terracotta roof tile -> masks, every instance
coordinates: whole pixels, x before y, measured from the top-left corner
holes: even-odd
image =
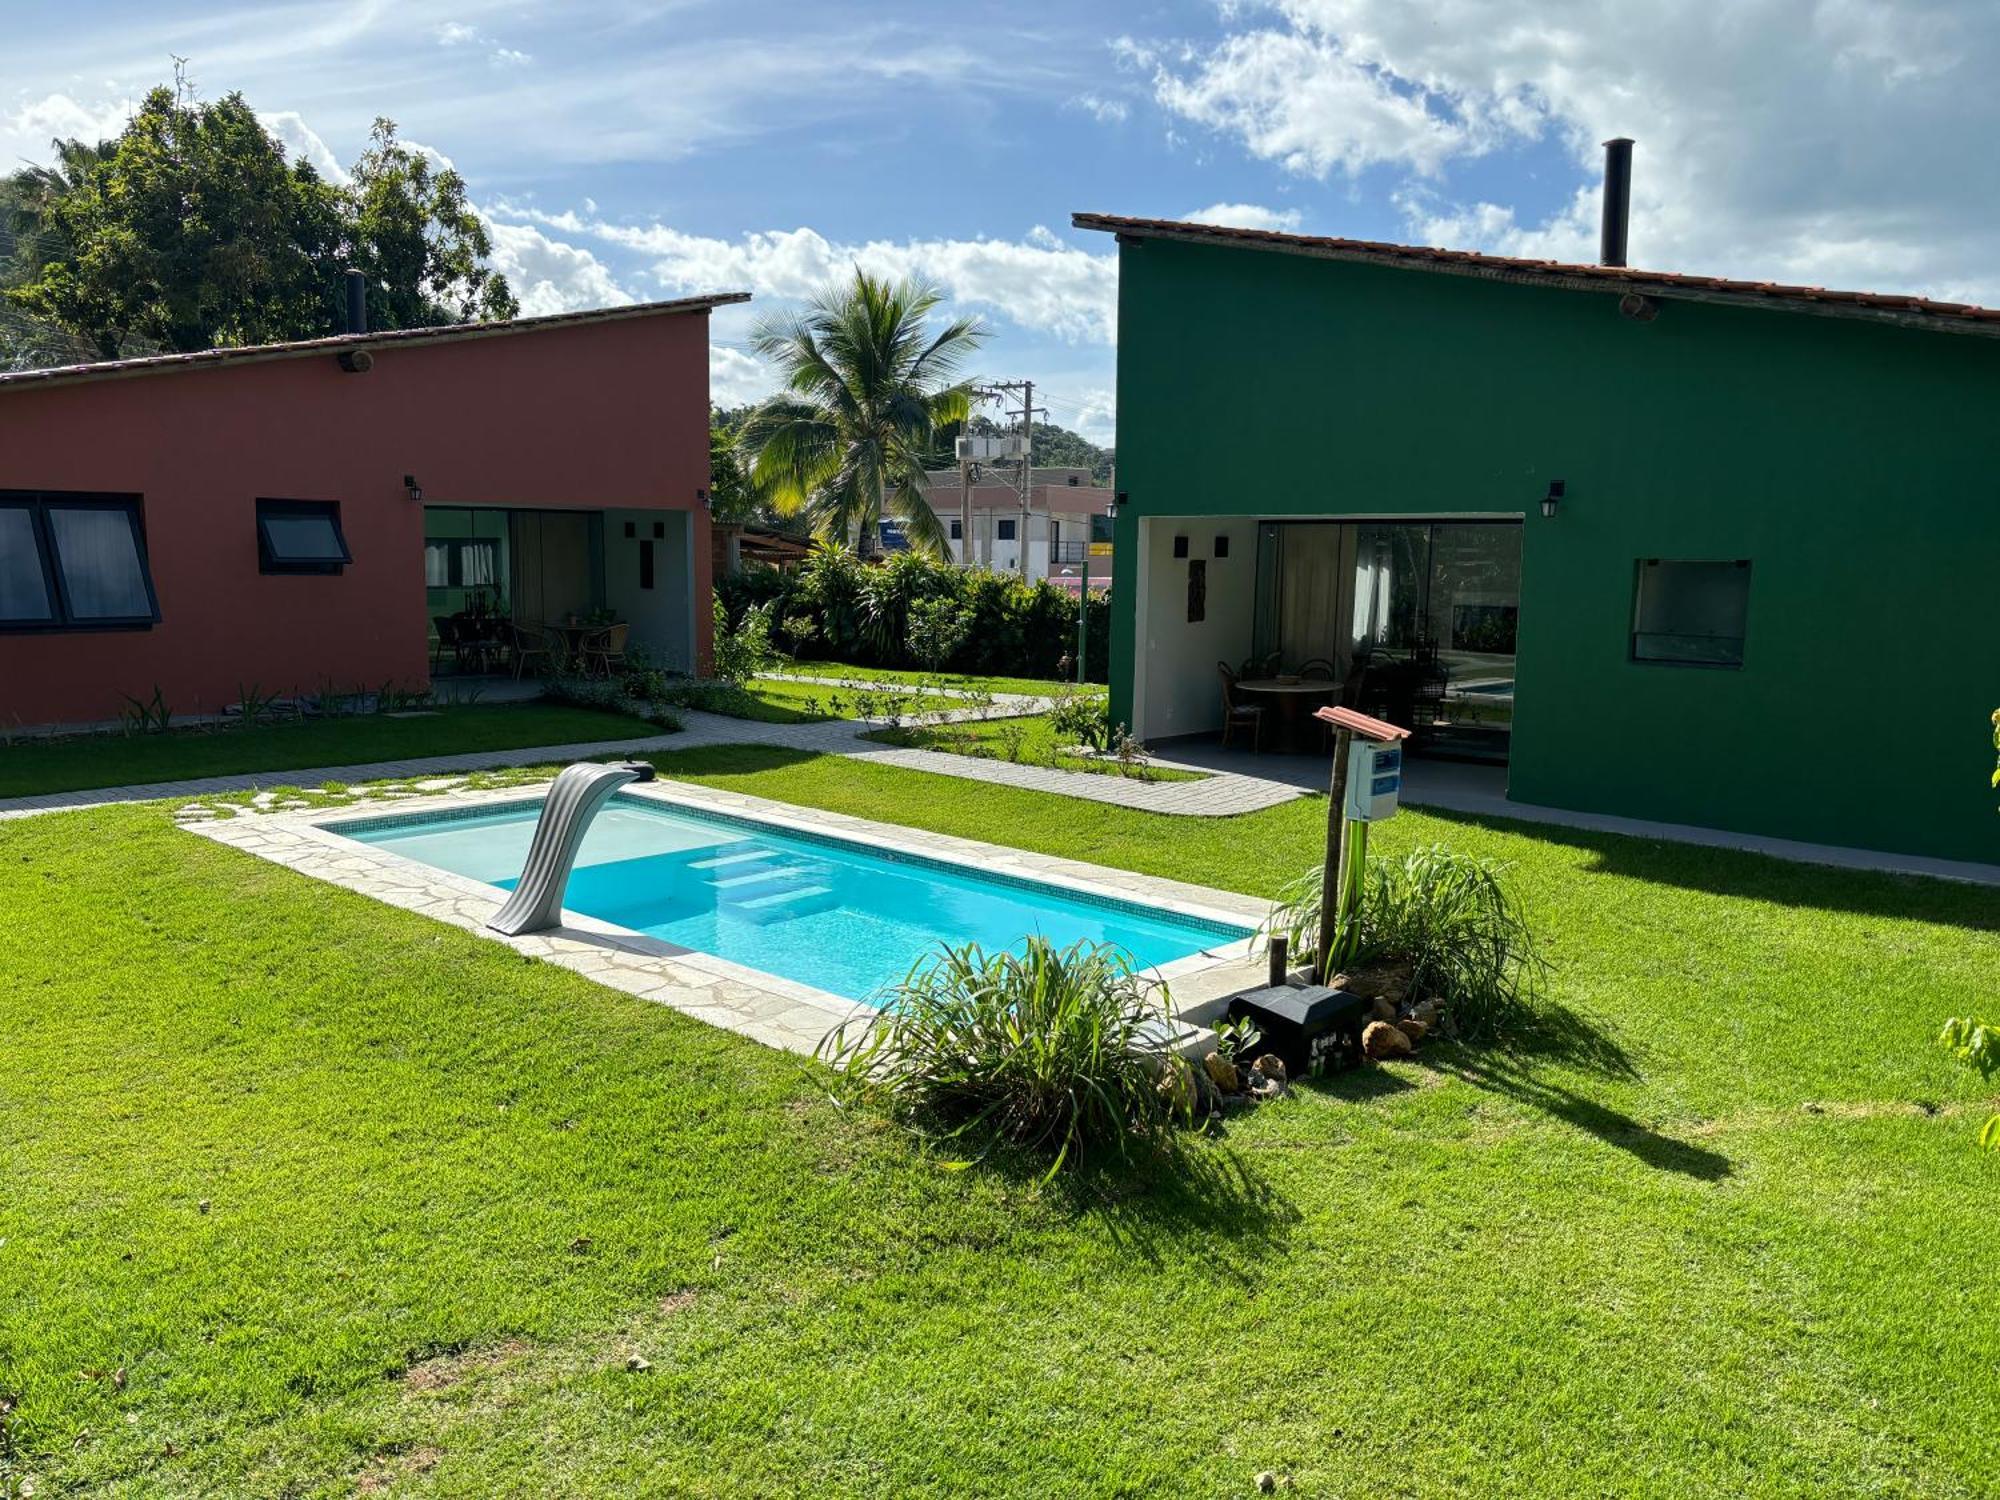
[[[455,324],[332,336],[308,340],[171,354],[0,373],[0,391],[12,388],[161,373],[415,344],[504,336],[569,326],[698,311],[749,300],[748,292],[731,292],[493,322]]]
[[[1599,286],[1670,297],[1700,293],[1703,299],[1789,307],[1828,315],[1866,315],[1912,326],[2000,334],[2000,309],[1930,299],[1909,294],[1850,291],[1589,264],[1527,259],[1391,243],[1079,212],[1071,218],[1075,227],[1134,237],[1205,242],[1418,268],[1447,269],[1512,281],[1584,288]]]

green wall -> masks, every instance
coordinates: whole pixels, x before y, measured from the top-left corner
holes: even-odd
[[[1118,515],[1113,653],[1114,716],[1131,713],[1137,525],[1140,516],[1526,513],[1511,796],[1524,802],[1960,859],[2000,861],[1989,717],[2000,700],[2000,341],[1787,312],[1667,301],[1651,325],[1619,317],[1616,297],[1262,251],[1149,240],[1121,250]],[[1753,561],[1745,667],[1737,671],[1633,663],[1628,657],[1636,561],[1650,557]],[[1557,519],[1544,520],[1538,502],[1555,477],[1569,489]]]

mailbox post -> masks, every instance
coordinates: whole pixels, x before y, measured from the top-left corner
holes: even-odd
[[[1315,968],[1323,985],[1351,958],[1357,934],[1354,918],[1363,884],[1369,824],[1393,815],[1398,804],[1402,775],[1402,743],[1411,731],[1343,707],[1320,708],[1314,716],[1334,727],[1335,738],[1326,853],[1322,874],[1322,904]]]

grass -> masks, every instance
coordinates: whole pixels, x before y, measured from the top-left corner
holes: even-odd
[[[758,678],[745,685],[747,699],[745,717],[772,723],[816,722],[838,717],[853,717],[863,705],[857,703],[857,691],[825,685]],[[928,695],[904,695],[904,703],[911,712],[935,713],[969,706],[970,700],[961,696]],[[885,699],[894,687],[876,693],[875,697]]]
[[[155,734],[73,736],[57,740],[20,740],[0,747],[0,797],[30,796],[66,791],[217,776],[361,764],[442,755],[659,736],[661,729],[636,718],[597,710],[538,703],[448,706],[410,718],[371,714],[245,727],[178,728]]]
[[[1129,774],[1115,759],[1066,754],[1075,744],[1074,737],[1058,735],[1046,714],[943,725],[890,727],[866,733],[863,738],[906,748],[929,749],[990,759],[1013,760],[1023,764],[1107,775]],[[1201,780],[1200,773],[1161,767],[1147,767],[1143,779],[1160,782]]]
[[[888,685],[942,687],[971,692],[1046,696],[1065,689],[1078,690],[1073,682],[1015,677],[926,672],[915,670],[867,667],[822,660],[788,660],[779,669],[789,674],[812,676],[824,680],[868,681]],[[1108,690],[1103,683],[1091,683],[1082,690],[1102,697]]]
[[[1450,1048],[1305,1088],[1191,1150],[1189,1178],[1112,1190],[938,1167],[888,1125],[831,1107],[810,1066],[176,829],[163,805],[0,824],[0,1036],[0,1388],[14,1394],[12,1467],[46,1494],[685,1494],[1242,1493],[1267,1468],[1307,1495],[1972,1496],[2000,1470],[1995,1160],[1973,1146],[1981,1084],[1933,1045],[1944,1016],[1981,1008],[2000,973],[1992,892],[1599,835],[1403,814],[1375,833],[1384,854],[1436,841],[1506,860],[1554,960],[1547,1020],[1505,1053]],[[724,748],[659,757],[685,779],[1269,895],[1316,854],[1325,803],[1311,798],[1240,819],[1178,819],[772,749]]]

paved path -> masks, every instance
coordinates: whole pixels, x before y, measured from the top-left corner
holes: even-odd
[[[1150,782],[1113,775],[1067,771],[880,744],[861,737],[878,726],[858,721],[771,724],[688,711],[683,732],[649,737],[417,758],[397,761],[221,776],[68,792],[0,800],[0,819],[162,798],[207,796],[268,788],[447,776],[485,769],[566,761],[610,754],[642,755],[733,744],[767,745],[812,754],[840,754],[902,768],[1050,793],[1146,811],[1193,816],[1227,816],[1273,806],[1303,795],[1299,787],[1233,773],[1211,774],[1198,781]]]

